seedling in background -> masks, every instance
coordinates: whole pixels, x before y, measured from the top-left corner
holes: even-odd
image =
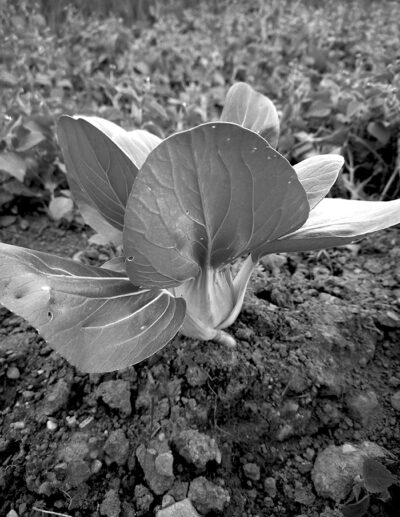
[[[164,347],[178,331],[192,338],[234,344],[234,339],[225,331],[238,317],[250,277],[260,258],[270,253],[313,250],[349,243],[365,235],[400,223],[400,200],[381,202],[324,199],[336,179],[343,162],[341,155],[326,155],[309,158],[292,167],[276,150],[279,131],[278,115],[271,101],[243,83],[237,83],[229,91],[220,120],[177,133],[163,140],[143,130],[126,131],[103,119],[92,117],[62,117],[59,122],[58,137],[65,159],[71,192],[87,223],[113,243],[123,243],[123,256],[94,268],[63,258],[0,243],[0,300],[3,305],[28,320],[61,355],[81,370],[89,372],[104,372],[123,368],[146,359]]]
[[[363,463],[363,470],[362,477],[359,477],[354,484],[351,494],[347,503],[342,506],[341,511],[345,517],[362,517],[367,514],[370,504],[370,494],[375,494],[384,502],[390,500],[390,494],[388,490],[393,484],[399,484],[398,478],[391,473],[386,467],[379,462],[371,458],[366,458]]]

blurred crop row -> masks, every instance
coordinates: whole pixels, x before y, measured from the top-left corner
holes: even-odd
[[[400,4],[396,1],[342,0],[338,2],[297,0],[201,1],[180,0],[119,2],[108,0],[64,2],[0,0],[0,20],[3,37],[0,55],[0,213],[5,214],[29,210],[47,210],[55,219],[72,214],[64,167],[55,137],[55,122],[61,113],[83,113],[101,116],[130,128],[145,128],[161,136],[216,118],[221,110],[227,89],[234,81],[245,81],[272,99],[278,107],[281,117],[282,129],[279,149],[293,164],[313,154],[340,152],[345,158],[345,171],[333,192],[354,199],[388,199],[400,196],[400,39],[397,22],[400,18]]]

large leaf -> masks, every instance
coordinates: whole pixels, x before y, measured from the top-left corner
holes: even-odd
[[[61,355],[81,370],[88,372],[104,372],[123,368],[141,361],[161,349],[175,334],[182,324],[185,313],[185,303],[183,299],[176,299],[167,291],[143,289],[133,286],[129,279],[119,273],[106,269],[88,266],[66,259],[5,244],[0,244],[0,301],[5,307],[26,319]]]
[[[264,254],[278,252],[305,251],[323,249],[328,247],[344,245],[352,242],[370,233],[378,231],[400,223],[400,200],[384,202],[362,201],[326,198],[317,205],[311,212],[306,224],[294,233],[266,245],[263,250]]]
[[[87,223],[100,233],[113,236],[112,240],[117,240],[114,232],[110,231],[110,225],[118,231],[122,231],[126,203],[138,171],[147,155],[161,140],[145,131],[139,130],[131,132],[127,132],[116,125],[103,119],[95,117],[86,117],[74,118],[63,116],[59,120],[58,131],[59,141],[65,158],[71,191]]]
[[[205,124],[174,135],[165,140],[149,155],[138,176],[127,205],[124,235],[124,248],[127,259],[127,272],[136,285],[171,287],[197,275],[202,268],[218,268],[272,240],[295,230],[305,222],[309,211],[306,195],[294,170],[285,159],[269,146],[265,140],[255,133],[235,124],[222,122]]]
[[[311,210],[326,196],[336,180],[340,170],[343,166],[344,160],[342,156],[335,154],[328,154],[310,157],[304,160],[295,165],[294,168],[302,185],[306,192]]]
[[[272,147],[276,148],[278,143],[279,135],[279,121],[278,114],[274,105],[270,99],[258,92],[254,90],[246,83],[239,82],[233,85],[228,91],[225,103],[220,119],[222,121],[231,122],[236,123],[257,133],[267,140]]]

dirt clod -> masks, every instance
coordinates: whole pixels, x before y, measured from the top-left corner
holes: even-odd
[[[119,517],[121,510],[121,504],[119,499],[118,494],[115,490],[111,489],[105,495],[100,507],[100,514],[107,517]]]
[[[50,388],[50,390],[46,396],[43,404],[41,410],[42,414],[49,416],[53,415],[60,410],[65,407],[68,402],[71,388],[70,384],[63,379],[59,379],[55,385]]]
[[[213,483],[207,480],[205,477],[201,476],[196,478],[190,483],[188,496],[198,511],[202,514],[206,515],[211,512],[222,512],[230,500],[229,492],[224,488]]]
[[[198,513],[193,506],[189,499],[185,499],[175,503],[159,510],[156,517],[200,517]]]
[[[207,435],[196,430],[184,430],[177,435],[173,440],[178,453],[188,462],[193,464],[197,469],[204,469],[209,461],[216,461],[217,463],[221,463],[221,453],[215,440]]]
[[[141,467],[142,467],[146,481],[153,492],[157,495],[161,495],[168,491],[172,487],[174,480],[172,465],[172,455],[170,451],[159,447],[159,443],[155,439],[152,443],[153,447],[146,448],[146,445],[141,444],[136,451],[136,455]],[[155,444],[157,448],[153,448]],[[163,456],[160,460],[159,456]]]
[[[118,429],[111,432],[109,436],[104,445],[105,458],[107,464],[111,464],[115,462],[116,464],[121,466],[125,464],[128,459],[129,453],[129,441],[126,437],[125,433],[122,429]]]
[[[132,410],[130,399],[131,395],[130,390],[130,384],[128,381],[120,380],[109,380],[111,381],[106,381],[100,384],[97,389],[97,395],[102,398],[105,403],[112,409],[118,409],[123,415],[128,416],[131,414]]]
[[[244,474],[246,477],[248,479],[256,482],[260,480],[261,475],[260,471],[260,467],[257,464],[253,463],[246,463],[243,467]]]

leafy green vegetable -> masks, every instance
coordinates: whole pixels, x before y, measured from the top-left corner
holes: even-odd
[[[241,82],[230,89],[221,120],[204,124],[175,134],[162,141],[144,130],[128,132],[102,119],[86,117],[61,117],[59,124],[59,141],[65,156],[71,190],[88,222],[101,234],[123,244],[123,256],[97,268],[79,265],[72,261],[0,243],[0,301],[35,325],[49,343],[73,364],[86,371],[109,371],[139,362],[162,348],[179,329],[187,336],[230,344],[235,341],[223,330],[232,324],[239,314],[249,279],[260,258],[270,252],[318,249],[348,243],[366,234],[400,223],[400,200],[388,202],[366,202],[324,198],[335,180],[343,163],[341,156],[329,155],[307,159],[294,168],[275,149],[279,127],[275,108],[271,102]],[[239,261],[236,276],[232,266]]]
[[[341,507],[341,511],[344,517],[362,517],[367,514],[369,508],[370,502],[370,496],[367,494],[360,500],[353,503],[349,503]]]
[[[363,463],[363,478],[365,487],[368,492],[373,493],[381,493],[388,489],[392,485],[398,483],[398,479],[383,465],[379,462],[371,458],[366,458]]]

